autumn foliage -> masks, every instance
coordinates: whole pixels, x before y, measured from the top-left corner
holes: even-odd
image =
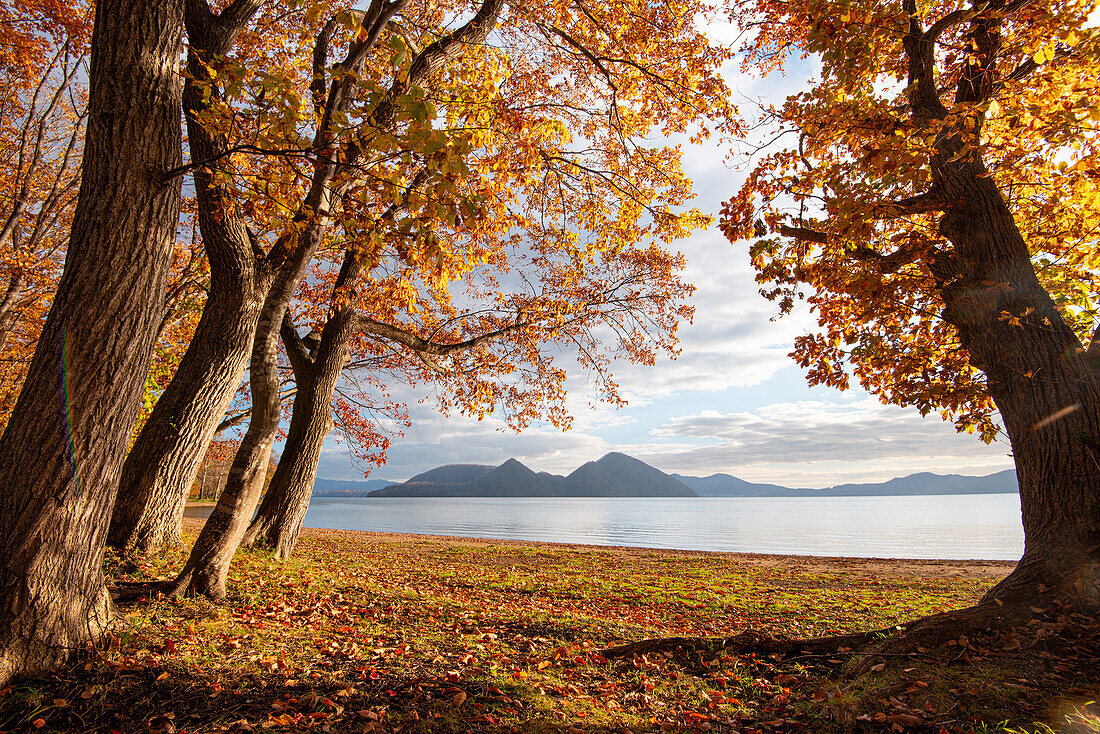
[[[757,31],[748,52],[747,69],[763,74],[812,53],[822,60],[821,78],[765,114],[784,133],[785,148],[763,152],[746,184],[725,210],[723,228],[732,239],[757,238],[750,252],[765,294],[787,312],[804,299],[816,313],[820,329],[797,340],[793,356],[807,370],[811,383],[846,388],[852,378],[885,401],[941,413],[958,427],[992,441],[999,428],[985,380],[959,343],[956,327],[941,318],[944,308],[935,265],[951,248],[937,228],[943,204],[927,198],[937,143],[961,124],[963,140],[954,158],[980,157],[1004,197],[1029,248],[1035,272],[1082,343],[1088,345],[1100,314],[1100,253],[1095,232],[1100,199],[1096,176],[1100,121],[1097,29],[1088,23],[1094,4],[1073,0],[1053,4],[1006,3],[989,6],[1000,22],[996,63],[988,73],[991,92],[975,102],[965,97],[950,101],[977,52],[970,20],[979,12],[968,2],[914,3],[913,12],[925,30],[937,87],[948,105],[944,116],[928,120],[912,113],[905,36],[910,21],[900,5],[835,2],[759,2],[745,9],[745,23]],[[1005,310],[1002,320],[1019,319]]]

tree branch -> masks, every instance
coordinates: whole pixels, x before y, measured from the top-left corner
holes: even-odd
[[[251,406],[233,414],[227,415],[215,430],[215,435],[242,423],[251,416],[252,410]],[[285,403],[287,399],[293,397],[297,391],[297,386],[295,385],[280,392],[279,399],[281,403]]]
[[[285,346],[287,354],[296,378],[300,380],[313,364],[313,360],[308,350],[297,333],[289,308],[284,314],[281,324],[280,335]]]
[[[218,14],[214,14],[206,0],[186,0],[184,10],[185,25],[189,39],[194,43],[200,44],[206,54],[213,56],[228,54],[237,37],[260,7],[263,0],[236,0]]]
[[[445,344],[422,338],[410,331],[360,315],[358,319],[359,329],[365,333],[380,337],[404,345],[421,356],[436,357],[446,356],[458,352],[468,350],[534,324],[530,321],[523,320],[521,315],[517,314],[516,321],[512,324],[460,342]]]
[[[820,244],[826,244],[830,241],[826,233],[814,230],[804,227],[794,227],[784,224],[779,224],[779,233],[783,236],[802,241],[812,242]]]
[[[978,11],[971,9],[960,9],[950,13],[934,23],[929,29],[922,34],[921,38],[922,42],[930,45],[936,43],[941,35],[948,29],[953,26],[967,21],[976,16]]]
[[[934,45],[920,23],[916,0],[904,0],[903,8],[908,18],[908,31],[902,40],[908,63],[908,87],[907,94],[914,119],[919,122],[930,119],[944,117],[946,111],[936,89],[934,74]]]
[[[1098,322],[1085,353],[1085,360],[1091,365],[1094,372],[1100,373],[1100,322]]]
[[[1022,81],[1043,65],[1038,63],[1031,56],[1027,60],[1020,64],[1005,77],[1005,81]],[[1056,46],[1052,61],[1061,61],[1072,57],[1077,53],[1075,49],[1060,44]],[[998,89],[1004,85],[1004,82],[998,85]]]
[[[503,0],[485,0],[472,18],[460,28],[430,44],[413,59],[406,79],[395,79],[390,89],[381,99],[369,115],[365,132],[352,138],[345,147],[343,157],[347,167],[364,167],[370,140],[374,134],[374,130],[385,130],[391,125],[396,111],[396,100],[414,86],[421,86],[450,60],[457,57],[463,44],[482,43],[495,26],[503,5]]]
[[[933,190],[921,194],[893,201],[877,203],[870,206],[866,220],[871,221],[891,220],[913,215],[943,210],[948,205]],[[830,241],[827,233],[802,226],[792,226],[780,223],[778,231],[781,235],[803,241],[826,244]],[[755,230],[756,236],[761,237],[767,233],[762,221],[757,220]]]

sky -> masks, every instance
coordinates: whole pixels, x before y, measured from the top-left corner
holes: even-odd
[[[813,316],[804,311],[776,320],[776,306],[759,295],[748,256],[748,243],[731,243],[713,226],[676,245],[687,258],[686,280],[696,285],[694,321],[680,328],[680,358],[645,367],[619,363],[615,373],[628,406],[617,410],[593,403],[593,388],[583,374],[571,376],[568,383],[574,423],[568,433],[537,423],[516,435],[493,417],[480,421],[455,414],[440,416],[428,393],[396,388],[393,395],[407,401],[413,426],[392,441],[386,465],[373,469],[369,477],[400,481],[433,467],[449,463],[500,464],[513,456],[534,470],[563,474],[610,451],[624,452],[667,472],[699,476],[725,472],[745,480],[815,488],[849,482],[880,481],[921,471],[981,475],[1013,467],[1007,441],[986,445],[971,435],[961,435],[935,415],[923,419],[916,410],[883,405],[867,392],[808,386],[799,367],[788,357],[796,337],[813,329]],[[739,187],[745,174],[721,147],[684,145],[684,168],[695,183],[695,207],[712,215]],[[747,100],[779,101],[799,89],[814,72],[811,61],[764,79],[745,78],[732,63],[724,72],[736,95]],[[323,451],[317,476],[330,479],[362,479],[366,467],[356,465],[333,433]],[[734,30],[714,25],[707,32],[732,41]]]

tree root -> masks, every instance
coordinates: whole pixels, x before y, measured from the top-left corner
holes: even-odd
[[[159,593],[164,595],[170,588],[172,581],[156,581],[152,582],[119,582],[109,588],[112,600],[116,604],[132,603],[142,599],[152,597]]]
[[[1024,625],[1041,610],[1032,606],[1040,601],[1033,598],[1027,602],[1004,603],[986,599],[975,606],[922,618],[898,627],[817,638],[785,638],[749,631],[728,637],[678,637],[647,639],[603,649],[598,652],[609,659],[652,653],[704,651],[710,653],[722,651],[737,653],[755,653],[855,655],[859,658],[848,665],[847,674],[854,677],[864,674],[887,658],[909,655],[973,633],[989,629],[1004,629]]]
[[[180,575],[173,579],[147,582],[119,582],[109,588],[113,602],[117,604],[131,603],[159,595],[170,598],[186,595],[189,589],[192,574],[188,573],[184,575]]]
[[[1038,607],[1031,606],[1039,601],[1034,599],[1029,602],[998,603],[992,600],[984,600],[974,606],[933,615],[919,619],[904,625],[900,634],[890,637],[863,651],[861,657],[849,667],[848,672],[851,676],[858,676],[868,672],[887,657],[912,654],[924,648],[932,648],[974,633],[995,629],[1007,629],[1027,624],[1037,613]]]

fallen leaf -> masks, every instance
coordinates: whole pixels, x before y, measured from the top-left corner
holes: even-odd
[[[923,718],[909,714],[894,714],[886,717],[886,720],[892,724],[896,724],[906,728],[910,728],[919,726],[923,724]]]

